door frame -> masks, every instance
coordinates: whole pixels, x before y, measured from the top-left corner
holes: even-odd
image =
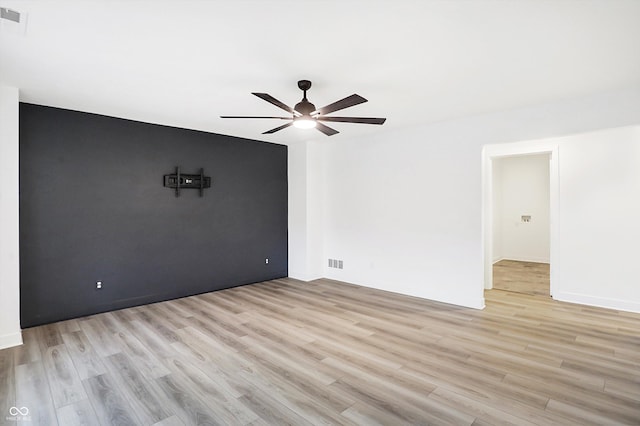
[[[510,143],[485,145],[482,150],[482,233],[483,271],[484,275],[482,280],[483,290],[493,288],[493,193],[492,189],[493,183],[493,159],[538,154],[550,154],[549,170],[550,176],[550,202],[549,209],[550,231],[550,295],[560,293],[558,274],[560,263],[558,242],[560,225],[559,220],[559,144],[541,141],[527,141]]]

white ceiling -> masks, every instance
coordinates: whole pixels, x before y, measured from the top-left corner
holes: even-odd
[[[336,123],[331,125],[342,133],[330,138],[347,138],[409,126],[620,89],[640,87],[640,0],[476,0],[460,1],[344,0],[88,1],[36,1],[0,0],[0,5],[28,14],[26,36],[0,31],[0,84],[19,87],[22,101],[281,143],[327,137],[316,131],[289,128],[270,136],[260,133],[283,123],[276,120],[222,120],[218,115],[280,115],[282,111],[249,93],[266,92],[292,106],[302,98],[296,80],[309,79],[314,83],[308,98],[319,107],[356,92],[370,101],[341,112],[337,115],[388,117],[385,126]]]

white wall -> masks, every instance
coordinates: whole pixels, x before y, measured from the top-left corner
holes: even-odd
[[[288,146],[288,171],[287,175],[288,181],[288,273],[290,277],[306,280],[307,274],[307,198],[307,163],[306,159],[307,151],[306,144],[302,143]]]
[[[549,154],[497,158],[493,160],[493,191],[494,206],[493,211],[494,219],[493,258],[494,262],[501,259],[549,263],[550,247],[550,234],[549,211],[550,197]],[[531,222],[522,222],[521,215],[531,215]]]
[[[559,214],[560,230],[558,247],[560,268],[557,275],[554,299],[640,312],[640,125],[556,139],[559,144],[560,197]]]
[[[21,344],[22,340],[19,319],[19,194],[19,156],[18,133],[19,96],[18,89],[4,86],[0,86],[0,255],[0,349]]]
[[[462,138],[451,141],[447,128],[437,127],[384,134],[358,141],[327,144],[325,251],[327,257],[344,260],[344,269],[325,268],[327,277],[377,288],[479,308],[483,306],[479,275],[483,273],[479,253],[480,229],[479,203],[480,147]],[[468,178],[473,169],[477,172],[476,178]],[[462,164],[471,168],[465,170]]]
[[[324,183],[323,154],[320,143],[313,141],[307,141],[288,146],[288,193],[289,203],[288,207],[289,259],[289,277],[307,281],[323,277],[323,199]]]
[[[483,292],[482,193],[481,153],[484,145],[565,135],[606,128],[640,123],[640,90],[635,89],[609,93],[394,131],[386,131],[383,126],[379,132],[357,140],[336,139],[327,141],[325,147],[325,193],[324,250],[325,258],[344,259],[344,270],[324,267],[324,275],[329,278],[460,305],[479,308],[484,305]],[[627,228],[637,229],[638,223],[629,221]],[[561,279],[574,279],[575,275],[565,275]],[[629,274],[630,265],[622,270]]]

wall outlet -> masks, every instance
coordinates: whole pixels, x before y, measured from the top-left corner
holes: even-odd
[[[521,218],[521,222],[526,223],[532,222],[531,221],[531,216],[529,215],[522,215]]]
[[[265,264],[269,264],[269,258],[265,258]]]
[[[97,281],[96,284],[96,289],[101,289],[102,287],[102,281]]]

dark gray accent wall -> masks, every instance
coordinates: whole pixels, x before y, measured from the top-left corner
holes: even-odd
[[[21,324],[23,328],[86,315],[287,276],[287,147],[280,145],[22,103],[20,107],[20,200]],[[183,189],[177,198],[173,190],[163,186],[163,175],[173,173],[176,165],[185,173],[197,173],[201,167],[213,183],[201,199],[197,190]],[[96,290],[96,281],[102,281],[103,289]]]

